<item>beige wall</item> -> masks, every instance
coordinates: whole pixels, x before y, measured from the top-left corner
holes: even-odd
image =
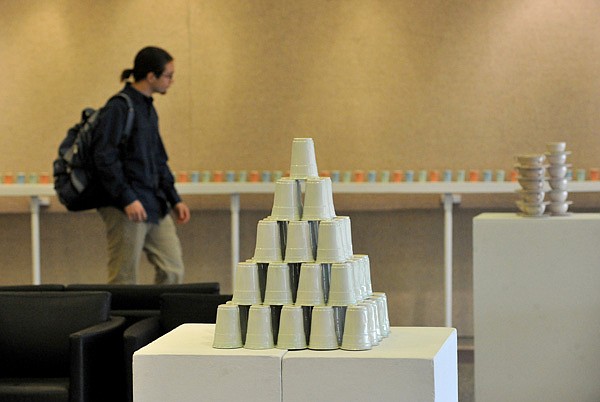
[[[166,96],[155,99],[173,170],[212,169],[288,169],[292,137],[313,137],[320,169],[458,169],[511,168],[516,153],[543,151],[545,141],[567,140],[574,168],[600,166],[597,154],[600,143],[600,45],[599,4],[596,0],[388,1],[381,0],[293,1],[271,0],[151,1],[29,0],[0,2],[0,62],[3,80],[0,92],[0,171],[48,172],[59,142],[84,106],[98,106],[121,87],[117,79],[122,69],[131,67],[135,52],[147,44],[162,46],[176,57],[175,84]],[[442,325],[442,218],[437,197],[342,197],[338,209],[351,215],[357,249],[372,256],[375,285],[392,295],[395,325]],[[56,214],[42,215],[43,279],[55,282],[103,281],[105,255],[101,222],[95,214]],[[190,199],[195,208],[194,223],[181,228],[189,280],[220,280],[229,291],[229,225],[226,198]],[[30,279],[28,215],[1,214],[0,283],[27,283]],[[458,211],[455,292],[457,326],[463,335],[472,333],[471,300],[470,220],[479,209]],[[241,205],[253,207],[242,215],[242,259],[251,256],[256,222],[268,213],[270,197],[247,197]],[[512,198],[481,197],[470,206],[477,208],[511,207]],[[3,199],[0,208],[27,212],[27,199]],[[596,205],[597,199],[589,196],[587,205]],[[152,280],[146,268],[144,281]]]
[[[148,44],[163,46],[176,57],[176,81],[168,96],[157,98],[163,132],[175,169],[285,169],[289,162],[291,138],[308,135],[316,140],[319,166],[324,169],[511,168],[515,153],[543,150],[545,141],[564,138],[573,152],[572,163],[581,167],[600,165],[595,151],[600,143],[600,73],[600,27],[596,17],[600,12],[600,3],[594,0],[442,1],[377,1],[373,0],[307,1],[264,0],[156,1],[140,0],[112,1],[26,0],[0,3],[0,57],[4,79],[0,99],[0,146],[4,152],[0,170],[48,170],[59,140],[85,105],[100,105],[119,88],[118,77],[122,69],[131,67],[135,51]]]

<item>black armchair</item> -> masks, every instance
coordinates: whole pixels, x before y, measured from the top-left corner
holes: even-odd
[[[6,285],[0,286],[0,291],[61,291],[65,290],[65,285],[59,284],[41,284],[37,285],[29,284],[25,284],[23,285]]]
[[[175,284],[168,284],[160,285],[156,284],[140,285],[112,284],[71,284],[66,286],[65,291],[106,291],[111,293],[111,314],[117,316],[126,317],[128,326],[139,320],[154,316],[158,316],[160,307],[160,295],[167,293],[190,293],[219,294],[220,290],[220,286],[218,282],[201,282],[199,283]]]
[[[182,324],[187,323],[216,323],[217,307],[232,299],[232,295],[171,293],[167,293],[160,296],[160,316],[152,317],[137,322],[125,330],[124,337],[125,366],[127,371],[129,401],[133,401],[133,391],[132,384],[133,372],[132,365],[134,352]]]
[[[110,293],[106,292],[0,292],[0,401],[68,401],[72,402],[119,401],[125,399],[125,384],[122,366],[122,335],[125,328],[125,319],[121,317],[110,317]]]

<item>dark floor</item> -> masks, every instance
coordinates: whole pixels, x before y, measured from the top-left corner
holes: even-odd
[[[464,338],[460,337],[458,343],[458,386],[459,402],[472,402],[475,400],[474,395],[474,357],[473,338]]]

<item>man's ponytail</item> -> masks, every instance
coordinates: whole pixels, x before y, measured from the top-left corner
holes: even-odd
[[[122,71],[121,78],[120,77],[121,82],[128,80],[129,78],[133,73],[133,69],[126,69]]]

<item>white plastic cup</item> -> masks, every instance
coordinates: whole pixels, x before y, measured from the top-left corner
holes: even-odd
[[[239,262],[236,267],[233,297],[232,299],[235,304],[243,305],[261,304],[261,295],[258,271],[258,265],[253,262]]]
[[[290,271],[287,263],[270,263],[268,266],[267,273],[265,295],[263,304],[268,305],[279,305],[292,304],[292,296],[290,278]]]
[[[308,348],[318,350],[332,350],[338,348],[338,343],[335,328],[333,309],[332,307],[324,306],[317,306],[312,309],[312,315],[310,331],[310,338]]]
[[[288,223],[287,232],[285,254],[285,262],[293,263],[314,262],[314,246],[312,241],[311,230],[308,221],[291,221]]]
[[[378,309],[377,302],[371,299],[367,299],[357,304],[360,305],[364,305],[368,307],[369,328],[370,334],[372,338],[372,342],[373,346],[378,345],[383,338],[379,321]]]
[[[326,263],[336,263],[345,261],[347,259],[346,250],[344,247],[344,236],[342,226],[340,220],[324,220],[319,223],[317,246],[317,262]]]
[[[362,258],[353,257],[347,262],[352,265],[352,269],[354,276],[354,282],[355,294],[357,302],[363,300],[367,297],[365,284],[364,277],[364,272],[363,267]]]
[[[278,337],[276,348],[281,349],[293,350],[304,349],[307,347],[304,325],[303,311],[301,306],[286,305],[282,307],[280,318]]]
[[[383,339],[389,335],[389,329],[386,325],[385,318],[385,299],[381,297],[376,297],[372,296],[368,299],[377,302],[377,310],[379,327],[379,331]]]
[[[256,349],[258,350],[274,348],[274,342],[270,307],[265,305],[251,305],[249,312],[246,339],[244,346],[247,349]]]
[[[213,348],[222,349],[227,349],[240,348],[243,346],[242,341],[239,309],[237,305],[231,304],[223,304],[218,306],[216,320],[213,344]]]
[[[349,216],[338,216],[334,219],[339,221],[341,225],[342,229],[343,239],[343,244],[344,246],[346,259],[352,258],[353,252],[352,241],[351,226],[351,222]]]
[[[325,305],[323,282],[323,273],[321,264],[317,263],[303,263],[300,268],[299,282],[295,304],[301,306],[320,306]]]
[[[369,335],[368,324],[368,316],[367,307],[360,305],[352,305],[347,308],[345,322],[344,331],[342,339],[341,349],[354,351],[359,350],[370,350],[372,346]]]
[[[374,292],[371,298],[375,299],[380,301],[382,308],[378,310],[380,315],[380,325],[382,329],[382,337],[388,337],[391,331],[390,326],[389,315],[388,311],[387,298],[386,294],[382,292]]]
[[[361,262],[362,266],[362,272],[363,278],[361,281],[361,286],[364,287],[363,290],[365,297],[371,296],[373,293],[371,278],[370,265],[370,260],[368,255],[364,254],[356,254],[353,258],[359,258]]]
[[[308,178],[305,187],[304,203],[302,213],[302,220],[318,221],[332,219],[335,215],[333,208],[333,202],[331,190],[331,182],[330,178],[317,178]]]
[[[326,191],[326,198],[329,206],[329,210],[330,214],[332,217],[336,217],[336,214],[334,206],[333,195],[333,187],[332,182],[330,177],[324,177],[323,180],[325,181]]]
[[[302,202],[299,181],[287,178],[281,178],[275,184],[274,200],[270,218],[280,221],[285,221],[300,220],[302,212]]]
[[[357,299],[355,291],[353,265],[347,262],[342,263],[335,263],[331,265],[331,274],[329,294],[327,304],[330,306],[346,306],[357,303]]]
[[[292,143],[290,177],[294,179],[306,179],[310,177],[318,177],[318,171],[315,153],[314,143],[312,138],[294,138]]]
[[[366,258],[365,260],[366,255],[358,254],[352,257],[351,261],[355,262],[354,263],[355,271],[355,279],[356,283],[355,286],[357,290],[357,298],[359,301],[364,299],[368,297],[366,272],[367,266]]]
[[[282,257],[281,242],[279,227],[276,220],[263,219],[258,222],[257,227],[257,233],[255,251],[253,260],[260,263],[281,262],[283,261]]]
[[[370,260],[367,254],[364,258],[365,268],[364,266],[365,274],[365,275],[367,295],[370,296],[373,294],[373,290],[371,278],[371,273]]]

